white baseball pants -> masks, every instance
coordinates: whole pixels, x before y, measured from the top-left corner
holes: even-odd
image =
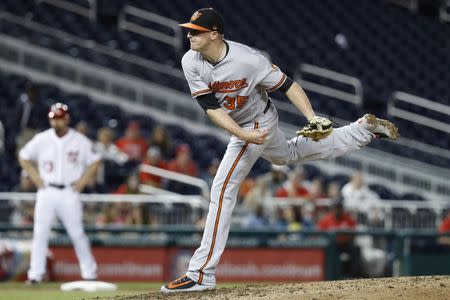
[[[74,191],[70,188],[59,189],[51,187],[47,187],[38,190],[37,195],[34,216],[34,225],[30,267],[28,271],[28,278],[34,280],[41,281],[45,273],[46,265],[46,258],[48,250],[48,242],[50,235],[51,226],[54,219],[55,215],[61,220],[73,244],[80,266],[82,279],[95,279],[97,276],[97,266],[94,258],[91,252],[89,241],[83,229],[82,216],[82,204],[79,198],[79,193]]]

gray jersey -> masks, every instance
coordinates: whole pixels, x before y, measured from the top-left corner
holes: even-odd
[[[236,42],[226,41],[229,47],[228,53],[222,61],[215,65],[213,65],[203,58],[199,52],[190,50],[185,54],[182,60],[182,65],[184,73],[189,85],[192,97],[196,97],[204,94],[213,93],[221,106],[237,124],[243,125],[256,120],[262,113],[267,104],[268,98],[268,92],[274,91],[284,83],[287,77],[279,68],[269,62],[267,58],[259,52],[245,45]]]

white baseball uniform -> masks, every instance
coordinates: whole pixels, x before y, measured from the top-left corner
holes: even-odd
[[[213,92],[220,106],[230,115],[232,119],[244,129],[263,128],[269,131],[266,142],[261,145],[247,143],[235,136],[231,136],[228,146],[215,177],[211,191],[211,200],[205,228],[201,244],[191,259],[187,276],[198,283],[209,286],[215,286],[215,271],[228,237],[231,217],[240,185],[258,158],[262,157],[277,165],[325,159],[339,156],[362,147],[369,143],[374,135],[357,122],[334,130],[330,136],[318,142],[300,136],[287,141],[278,126],[278,115],[274,106],[270,104],[268,93],[277,89],[285,82],[286,76],[279,68],[273,65],[260,53],[247,46],[227,40],[228,53],[222,61],[214,65],[205,60],[199,52],[189,50],[182,59],[182,67],[193,97]]]
[[[34,217],[34,226],[30,268],[28,272],[28,279],[40,281],[45,273],[46,257],[51,226],[55,215],[61,220],[74,245],[75,251],[80,264],[82,279],[96,279],[97,266],[91,251],[88,239],[84,231],[82,221],[82,204],[78,192],[72,189],[71,184],[79,179],[87,167],[101,159],[100,154],[95,152],[91,141],[83,135],[71,129],[62,137],[57,136],[53,128],[38,134],[20,150],[19,157],[24,160],[35,161],[38,167],[39,173],[45,184],[45,188],[40,188],[37,193]]]

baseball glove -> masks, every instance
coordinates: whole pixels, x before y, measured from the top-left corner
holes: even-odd
[[[297,131],[297,135],[300,135],[309,138],[313,139],[314,141],[318,141],[325,138],[329,136],[333,130],[332,123],[329,119],[317,116],[315,116],[308,120],[308,122],[301,130]]]

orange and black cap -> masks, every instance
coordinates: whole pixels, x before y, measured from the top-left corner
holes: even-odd
[[[193,30],[208,32],[209,31],[216,31],[223,35],[224,31],[224,22],[222,17],[217,11],[212,8],[203,8],[196,11],[192,16],[189,23],[178,24],[180,27],[187,28]]]

